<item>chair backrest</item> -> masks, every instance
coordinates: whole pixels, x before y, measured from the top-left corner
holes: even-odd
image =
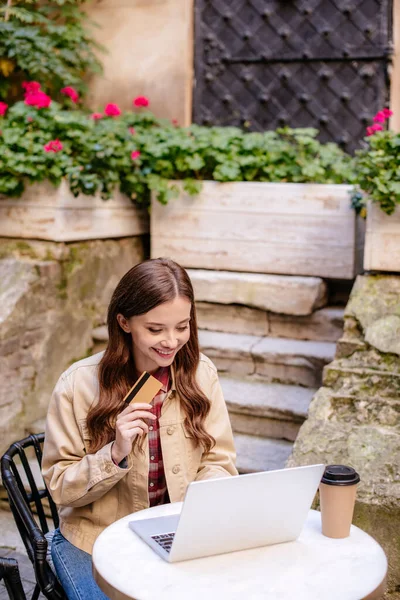
[[[17,561],[13,558],[6,558],[0,557],[0,580],[4,580],[9,597],[12,600],[26,600],[26,596],[24,592],[21,580]]]
[[[59,521],[57,509],[48,491],[41,475],[42,447],[44,440],[44,433],[32,435],[11,445],[1,459],[1,473],[3,484],[7,492],[10,505],[16,524],[29,557],[33,564],[37,581],[42,591],[46,597],[64,599],[65,595],[46,561],[47,541],[43,535],[49,531],[48,520],[52,521],[54,528],[58,527]],[[44,502],[47,506],[46,510]]]

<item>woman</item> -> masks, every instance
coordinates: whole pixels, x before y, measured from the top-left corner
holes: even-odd
[[[215,367],[211,361],[199,353],[199,349],[193,289],[186,271],[170,259],[153,259],[135,266],[122,278],[114,292],[108,310],[109,341],[106,351],[73,364],[60,378],[55,388],[48,411],[42,469],[48,489],[59,509],[60,527],[55,533],[52,544],[52,558],[59,578],[69,599],[106,599],[93,579],[90,554],[95,540],[104,528],[127,514],[159,504],[182,501],[187,487],[191,481],[237,474],[231,426]],[[124,405],[124,397],[143,371],[148,371],[162,383],[161,389],[151,403]]]

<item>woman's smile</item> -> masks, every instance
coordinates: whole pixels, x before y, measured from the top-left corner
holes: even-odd
[[[179,349],[177,348],[176,348],[173,350],[162,350],[158,348],[154,348],[153,346],[152,350],[154,350],[161,358],[168,359],[172,358],[177,350]]]

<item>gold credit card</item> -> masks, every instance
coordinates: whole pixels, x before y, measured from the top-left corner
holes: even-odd
[[[136,403],[145,403],[150,404],[161,388],[162,387],[162,383],[145,370],[129,391],[124,399],[125,404]]]

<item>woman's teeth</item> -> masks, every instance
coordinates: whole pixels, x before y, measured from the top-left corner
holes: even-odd
[[[154,350],[158,353],[163,356],[170,356],[172,355],[174,351],[170,351],[168,352],[162,351],[158,349],[154,348]]]

